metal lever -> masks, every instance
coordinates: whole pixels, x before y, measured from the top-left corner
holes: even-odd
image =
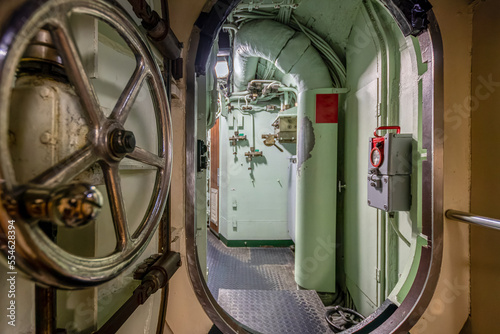
[[[83,226],[94,220],[100,212],[103,205],[103,196],[95,186],[83,183],[78,183],[58,187],[54,189],[36,188],[28,188],[21,196],[18,210],[29,219],[50,221],[57,225],[67,227],[78,227]]]
[[[261,139],[265,139],[264,144],[269,147],[275,146],[279,151],[283,152],[283,149],[276,145],[276,139],[277,135],[273,134],[263,134]]]

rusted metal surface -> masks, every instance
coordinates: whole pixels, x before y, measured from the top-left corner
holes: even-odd
[[[302,122],[298,123],[302,125],[298,132],[298,146],[299,146],[297,150],[298,154],[297,159],[298,167],[298,173],[300,174],[301,167],[306,161],[312,157],[311,153],[314,148],[315,144],[315,137],[313,124],[308,117],[304,117]]]

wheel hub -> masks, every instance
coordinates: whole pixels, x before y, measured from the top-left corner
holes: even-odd
[[[111,152],[117,157],[123,157],[124,155],[132,153],[135,149],[136,144],[136,140],[133,132],[120,129],[116,129],[110,132],[109,143]]]

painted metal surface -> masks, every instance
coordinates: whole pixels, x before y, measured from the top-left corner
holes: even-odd
[[[420,209],[418,200],[420,191],[419,183],[421,172],[420,155],[414,154],[412,158],[414,163],[412,183],[413,204],[411,213],[397,213],[394,219],[366,206],[366,181],[357,178],[367,167],[368,150],[350,150],[350,145],[359,145],[368,139],[376,127],[387,124],[400,124],[405,132],[413,133],[414,149],[416,149],[422,134],[419,130],[420,110],[418,106],[418,74],[420,70],[412,39],[403,37],[397,26],[378,6],[374,5],[361,12],[350,40],[348,48],[348,78],[351,91],[348,95],[346,119],[346,163],[345,168],[347,189],[346,194],[345,224],[346,232],[346,272],[350,289],[357,298],[357,303],[363,312],[370,313],[392,292],[401,274],[405,276],[415,250],[398,240],[393,225],[400,229],[406,238],[417,244],[416,235],[411,231],[416,231],[421,221],[418,215]],[[381,22],[384,28],[363,31],[362,28],[371,25],[380,26]],[[363,278],[372,276],[371,281]],[[367,257],[360,254],[369,254]]]
[[[296,271],[295,275],[297,283],[304,288],[324,292],[335,292],[336,286],[336,244],[337,157],[338,124],[334,123],[317,124],[317,94],[333,94],[339,92],[332,89],[326,88],[306,91],[299,94],[298,123],[298,169],[297,173],[296,232]]]
[[[262,134],[274,132],[272,125],[277,116],[277,112],[254,112],[252,115],[235,110],[227,118],[220,117],[220,233],[228,240],[290,240],[287,227],[287,207],[288,171],[289,157],[295,154],[294,144],[283,146],[285,152],[280,152],[276,147],[266,147],[261,138]],[[249,151],[255,141],[255,149],[263,153],[263,157],[252,158],[252,162],[248,163],[245,153]],[[247,136],[248,140],[238,141],[236,146],[232,146],[229,137],[236,131]]]

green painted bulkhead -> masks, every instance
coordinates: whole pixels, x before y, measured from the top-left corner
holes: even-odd
[[[285,152],[280,152],[277,148],[264,146],[261,134],[273,133],[273,129],[271,125],[277,117],[277,112],[258,112],[251,114],[236,110],[225,117],[220,117],[220,132],[220,222],[219,231],[222,237],[230,242],[240,241],[237,245],[245,246],[252,241],[260,240],[260,245],[272,245],[278,241],[291,243],[287,227],[287,201],[288,197],[290,156],[295,155],[295,146],[289,144],[282,147]],[[256,157],[249,164],[245,156],[245,152],[249,152],[251,146],[263,153],[263,157]],[[229,137],[233,136],[235,131],[247,136],[247,140],[239,141],[236,146],[230,146]]]
[[[335,293],[341,290],[350,295],[358,311],[365,315],[372,313],[388,298],[397,305],[404,299],[414,278],[421,248],[421,206],[417,199],[421,191],[421,164],[427,153],[420,148],[422,84],[419,77],[427,70],[422,62],[417,38],[403,36],[395,21],[384,6],[377,0],[306,0],[285,2],[298,5],[275,10],[270,0],[252,1],[243,0],[229,17],[223,28],[231,37],[233,72],[227,88],[219,88],[218,98],[210,91],[206,107],[209,115],[198,119],[218,117],[220,122],[219,200],[219,236],[229,246],[286,246],[295,242],[295,280],[300,287],[321,292]],[[411,185],[412,205],[410,211],[390,214],[367,205],[368,143],[376,128],[385,125],[400,125],[403,134],[412,134],[413,149]],[[261,135],[274,133],[273,122],[283,113],[297,115],[297,142],[284,144],[276,141],[278,147],[266,146]],[[338,94],[338,123],[324,124],[316,121],[317,99],[318,94]],[[262,79],[266,85],[274,84],[280,87],[276,94],[265,98],[248,99],[248,82]],[[207,66],[208,82],[212,82],[217,50],[215,42],[214,55]],[[252,147],[263,156],[250,159],[244,156]],[[243,135],[247,137],[233,145],[230,138]],[[215,98],[220,102],[217,108],[212,105]]]

